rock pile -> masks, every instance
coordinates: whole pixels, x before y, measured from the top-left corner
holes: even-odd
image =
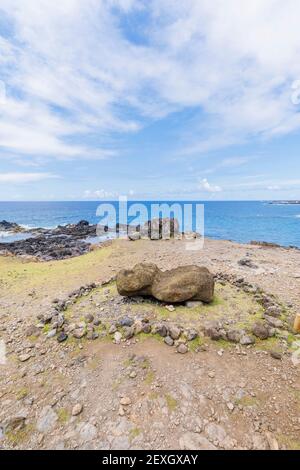
[[[207,268],[195,266],[184,266],[168,271],[163,272],[154,264],[142,263],[135,266],[133,269],[120,271],[117,277],[117,288],[120,295],[127,296],[152,296],[160,301],[170,303],[178,303],[190,300],[198,300],[204,302],[209,303],[213,300],[214,290],[214,278]]]

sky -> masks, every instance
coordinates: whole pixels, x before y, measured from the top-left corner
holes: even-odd
[[[300,4],[298,0],[254,0],[247,2],[235,0],[94,0],[0,0],[0,200],[83,200],[114,199],[121,195],[136,199],[174,199],[225,200],[300,199],[300,32],[299,28]]]

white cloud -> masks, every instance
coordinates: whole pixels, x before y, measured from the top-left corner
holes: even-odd
[[[80,157],[105,158],[118,152],[114,140],[114,134],[138,131],[147,122],[190,107],[199,112],[193,121],[182,124],[183,132],[189,130],[181,152],[185,155],[204,152],[242,142],[254,136],[271,137],[288,133],[300,129],[299,108],[291,103],[292,83],[300,77],[300,42],[299,27],[300,5],[299,0],[253,0],[241,6],[240,0],[227,0],[225,6],[223,0],[153,0],[149,2],[141,0],[59,0],[0,0],[0,13],[7,23],[12,25],[12,33],[8,38],[0,37],[0,69],[7,85],[7,104],[0,109],[0,147],[14,155],[43,155],[61,158],[76,158]],[[134,30],[129,39],[122,19],[130,20],[140,10],[148,20],[139,42],[134,41]],[[89,138],[97,135],[97,144],[90,142]]]
[[[0,183],[9,183],[18,184],[31,183],[40,181],[48,179],[59,178],[59,176],[49,173],[18,173],[13,172],[9,173],[0,173]]]
[[[222,192],[222,188],[219,186],[210,184],[206,178],[203,178],[199,183],[198,188],[202,191],[212,193]]]
[[[83,195],[84,199],[101,199],[114,198],[119,196],[120,195],[116,192],[112,191],[107,191],[103,189],[98,189],[100,190],[86,190]]]

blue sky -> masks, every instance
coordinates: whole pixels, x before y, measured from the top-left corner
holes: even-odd
[[[217,0],[83,0],[0,0],[0,200],[92,200],[116,197],[121,194],[134,198],[229,200],[244,199],[300,199],[300,91],[300,36],[299,29],[300,5],[297,0],[254,0],[248,5],[236,0]]]

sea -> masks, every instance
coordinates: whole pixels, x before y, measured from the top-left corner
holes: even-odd
[[[193,201],[193,204],[204,204],[204,235],[209,238],[230,240],[242,243],[247,243],[253,240],[270,242],[285,246],[294,246],[300,248],[300,204],[286,204],[264,201]],[[104,222],[99,215],[111,206],[115,207],[118,216],[118,201],[78,201],[71,202],[0,202],[0,221],[4,220],[17,223],[29,229],[38,227],[53,228],[59,225],[73,224],[85,219],[93,224]],[[27,237],[29,235],[0,232],[0,242],[10,242]],[[149,210],[154,201],[129,201],[128,208],[133,204],[142,204]],[[140,222],[144,222],[150,217],[144,214],[143,221],[143,210],[140,216]],[[192,202],[190,201],[173,201],[183,206]],[[159,205],[164,201],[157,201]],[[172,204],[168,200],[166,204]]]

